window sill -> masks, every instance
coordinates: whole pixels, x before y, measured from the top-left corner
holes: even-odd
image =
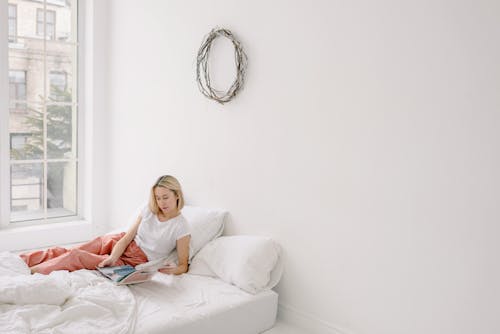
[[[92,235],[91,222],[80,220],[66,223],[59,223],[20,227],[13,227],[0,230],[0,251],[16,251],[32,249],[58,245],[82,242],[89,240]]]

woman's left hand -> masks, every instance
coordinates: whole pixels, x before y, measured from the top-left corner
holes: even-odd
[[[173,263],[168,263],[170,264],[167,264],[163,267],[157,270],[160,272],[166,274],[176,274],[178,269],[177,265]]]
[[[188,266],[187,264],[183,264],[177,265],[174,263],[169,263],[171,264],[167,264],[163,267],[158,270],[158,271],[162,273],[169,274],[179,275],[187,272],[188,270]]]

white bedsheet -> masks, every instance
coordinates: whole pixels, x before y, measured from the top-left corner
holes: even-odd
[[[68,333],[119,334],[132,333],[134,329],[136,316],[136,305],[134,296],[126,286],[117,286],[93,271],[81,270],[70,273],[66,271],[53,272],[49,275],[29,275],[29,269],[18,256],[4,251],[0,256],[0,322],[0,328],[2,333],[22,334],[27,333]]]
[[[260,333],[272,327],[276,318],[278,296],[273,290],[268,290],[255,295],[246,292],[217,278],[187,274],[176,276],[169,276],[161,274],[156,274],[151,281],[132,286],[130,287],[136,298],[138,313],[136,328],[136,334],[153,334],[157,333],[182,334],[214,333],[221,334],[253,334]]]

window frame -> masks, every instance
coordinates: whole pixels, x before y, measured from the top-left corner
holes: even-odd
[[[88,26],[86,16],[93,13],[89,11],[93,6],[85,3],[86,1],[77,0],[76,5],[70,8],[76,17],[76,41],[66,42],[61,40],[61,43],[69,43],[76,46],[76,52],[71,53],[76,56],[73,66],[73,70],[76,76],[76,81],[73,77],[72,87],[74,87],[77,98],[68,105],[76,110],[76,138],[73,142],[76,154],[74,158],[69,159],[69,163],[76,163],[75,215],[69,217],[52,217],[45,215],[41,219],[11,222],[11,169],[10,151],[11,141],[9,129],[9,113],[10,85],[9,68],[9,32],[8,23],[0,26],[0,41],[6,41],[0,47],[0,158],[0,237],[4,231],[33,226],[37,228],[50,227],[53,222],[62,227],[61,223],[73,224],[80,234],[84,225],[89,223],[84,221],[84,215],[83,195],[88,196],[84,191],[83,182],[84,167],[81,162],[81,158],[84,147],[84,128],[83,119],[85,118],[82,105],[83,95],[83,85],[85,84],[83,64],[83,57],[87,54],[82,47],[82,42],[87,35],[84,31]],[[2,17],[8,17],[8,0],[0,0],[0,22],[6,22]],[[49,160],[57,163],[57,159],[47,158],[41,158],[41,161]],[[48,81],[50,71],[46,71],[45,76]],[[46,100],[45,106],[54,104]],[[47,99],[50,95],[50,91],[46,90]],[[54,27],[54,40],[56,36],[55,25]],[[67,77],[66,85],[70,84]],[[45,166],[51,163],[45,162]]]

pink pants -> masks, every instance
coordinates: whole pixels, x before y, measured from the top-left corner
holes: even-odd
[[[26,262],[29,267],[36,266],[36,272],[47,274],[55,270],[64,270],[73,271],[81,269],[95,269],[99,263],[108,257],[116,243],[125,235],[124,231],[123,233],[98,237],[93,240],[74,248],[68,249],[58,247],[21,254],[20,257]],[[148,261],[147,256],[133,240],[128,246],[122,255],[113,265],[121,265],[128,264],[134,266]]]

